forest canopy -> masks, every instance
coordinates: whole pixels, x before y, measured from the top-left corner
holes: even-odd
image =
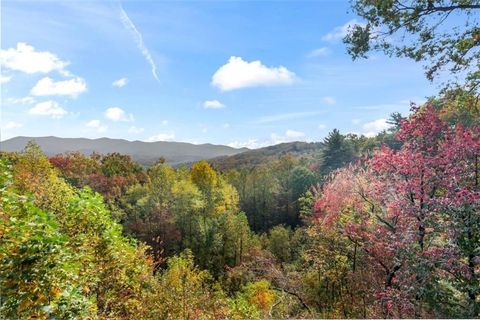
[[[374,318],[379,317],[475,317],[479,315],[480,279],[480,215],[479,168],[480,140],[479,115],[475,100],[463,96],[441,96],[413,109],[409,118],[393,115],[391,121],[398,125],[372,138],[342,134],[335,129],[325,138],[322,150],[318,155],[284,156],[262,165],[217,171],[208,162],[200,161],[189,167],[171,167],[161,160],[149,168],[143,168],[126,156],[117,153],[86,156],[79,153],[69,153],[47,158],[33,142],[20,153],[3,153],[1,163],[1,230],[0,256],[1,314],[7,318],[106,318],[110,319],[207,318],[222,319],[316,317]]]

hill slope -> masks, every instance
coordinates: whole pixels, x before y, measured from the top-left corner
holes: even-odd
[[[89,156],[93,151],[102,154],[116,152],[129,155],[135,160],[141,164],[146,165],[152,165],[159,157],[164,157],[168,163],[173,165],[224,156],[234,155],[249,150],[245,148],[239,149],[221,145],[204,144],[198,145],[180,142],[166,142],[162,141],[156,142],[129,141],[121,139],[102,138],[98,139],[74,138],[62,138],[50,136],[51,137],[17,137],[0,142],[0,150],[13,152],[20,151],[24,148],[28,141],[33,140],[40,146],[45,153],[49,156],[71,151],[78,151]]]
[[[303,156],[301,157],[316,156],[323,149],[324,144],[320,142],[314,142],[310,143],[297,141],[295,142],[283,143],[258,149],[250,150],[240,153],[234,155],[217,157],[209,160],[209,161],[217,170],[227,170],[231,169],[258,165],[267,163],[286,155],[290,155],[298,157]]]

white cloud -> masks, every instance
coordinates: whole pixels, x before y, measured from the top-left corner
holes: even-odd
[[[1,65],[9,69],[19,71],[30,74],[37,73],[47,73],[56,70],[62,73],[67,72],[63,69],[70,63],[61,60],[54,54],[47,51],[36,51],[34,47],[22,42],[18,42],[16,48],[11,48],[4,50],[0,50],[0,59]]]
[[[6,123],[4,127],[6,129],[15,129],[23,127],[23,124],[12,121],[11,121],[7,123]]]
[[[306,135],[302,132],[293,130],[287,130],[285,135],[287,136],[285,137],[292,138],[298,138],[303,137]]]
[[[305,141],[306,139],[305,133],[299,131],[287,129],[284,134],[280,134],[272,133],[269,139],[260,140],[256,139],[250,139],[243,141],[233,141],[227,144],[229,146],[235,148],[241,148],[245,147],[251,149],[255,149],[277,144],[282,143],[297,141]]]
[[[87,127],[96,128],[100,126],[101,124],[100,120],[90,120],[86,125]]]
[[[318,127],[318,129],[323,130],[324,130],[328,127],[324,124],[319,124]]]
[[[359,22],[355,19],[352,19],[344,24],[344,25],[336,27],[330,32],[326,34],[322,37],[322,40],[327,41],[335,41],[344,38],[348,33],[349,29],[353,27],[354,25],[358,25],[365,26],[365,24]]]
[[[258,60],[250,62],[245,61],[240,57],[231,56],[227,64],[220,67],[213,75],[211,84],[223,91],[227,91],[232,90],[249,87],[283,85],[291,84],[296,80],[296,75],[283,66],[275,67],[268,67],[264,65]]]
[[[150,137],[147,141],[151,142],[160,141],[171,141],[175,139],[175,134],[172,132],[168,133],[160,133],[156,135]]]
[[[284,134],[280,134],[272,133],[269,139],[260,140],[256,139],[250,139],[243,141],[234,141],[227,144],[229,146],[235,148],[241,148],[245,147],[251,149],[255,149],[277,144],[282,143],[297,141],[305,141],[305,134],[302,132],[289,129],[290,130],[286,130]]]
[[[29,114],[36,115],[46,116],[50,116],[51,118],[58,119],[62,118],[63,116],[67,114],[67,111],[58,104],[57,102],[49,100],[44,102],[38,103],[32,108],[29,110]]]
[[[208,100],[203,103],[203,107],[209,109],[218,109],[225,108],[225,105],[220,102],[221,101],[215,100]]]
[[[374,136],[380,132],[389,128],[390,128],[391,125],[387,123],[387,119],[381,118],[383,119],[378,119],[371,122],[366,123],[362,126],[365,136],[369,137],[373,137]]]
[[[130,133],[135,134],[139,134],[143,132],[144,130],[144,128],[132,126],[128,129],[129,134]]]
[[[98,132],[104,132],[109,128],[106,126],[102,125],[101,121],[96,119],[92,120],[91,120],[87,123],[86,124],[87,127],[95,129]]]
[[[322,98],[323,102],[329,105],[332,105],[336,103],[336,99],[334,97],[330,96],[326,96]]]
[[[153,77],[158,81],[159,81],[156,71],[157,69],[156,65],[148,49],[145,45],[143,41],[143,37],[131,20],[123,8],[121,6],[120,11],[120,19],[125,27],[125,28],[129,30],[137,44],[137,46],[148,63],[150,64]]]
[[[43,79],[39,80],[35,86],[31,89],[31,94],[35,96],[46,96],[63,95],[75,97],[79,95],[80,93],[85,92],[87,88],[85,80],[79,77],[68,80],[54,82],[50,77],[44,77]]]
[[[9,76],[0,75],[0,84],[3,84],[9,82],[12,78],[13,77]]]
[[[9,104],[31,104],[35,103],[35,99],[29,96],[21,98],[10,97],[5,101]]]
[[[326,47],[323,47],[313,50],[309,53],[308,53],[307,57],[311,58],[325,56],[329,54],[330,53],[330,49]]]
[[[124,110],[118,107],[110,107],[105,111],[104,116],[108,119],[114,121],[133,121],[134,119],[132,114],[127,115]]]
[[[114,81],[113,80],[112,86],[120,88],[124,86],[128,83],[128,78],[124,77],[119,79],[118,79]]]
[[[256,139],[248,139],[250,140],[242,141],[234,141],[228,144],[227,145],[233,148],[245,148],[254,149],[264,147],[268,145],[268,142],[264,141],[262,142]]]
[[[277,144],[282,143],[296,141],[303,138],[305,137],[305,133],[299,131],[291,130],[290,129],[286,131],[284,135],[279,135],[275,133],[271,133],[271,140],[273,144]]]

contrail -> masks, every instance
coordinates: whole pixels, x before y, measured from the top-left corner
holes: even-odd
[[[131,20],[128,16],[123,7],[120,7],[120,18],[123,24],[132,34],[142,54],[150,65],[153,77],[158,81],[159,81],[157,74],[157,68],[150,53],[148,49],[144,44],[142,34],[138,30]]]

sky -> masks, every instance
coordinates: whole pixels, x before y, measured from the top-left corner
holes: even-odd
[[[410,101],[419,103],[438,92],[438,86],[427,81],[422,66],[409,60],[387,57],[377,52],[365,60],[352,61],[342,41],[348,26],[362,21],[351,12],[348,1],[70,1],[6,1],[1,2],[1,119],[1,141],[16,136],[105,137],[147,141],[181,141],[199,144],[208,143],[254,148],[289,141],[321,141],[332,129],[337,128],[343,133],[356,133],[371,136],[387,127],[386,120],[394,110],[408,115]]]

